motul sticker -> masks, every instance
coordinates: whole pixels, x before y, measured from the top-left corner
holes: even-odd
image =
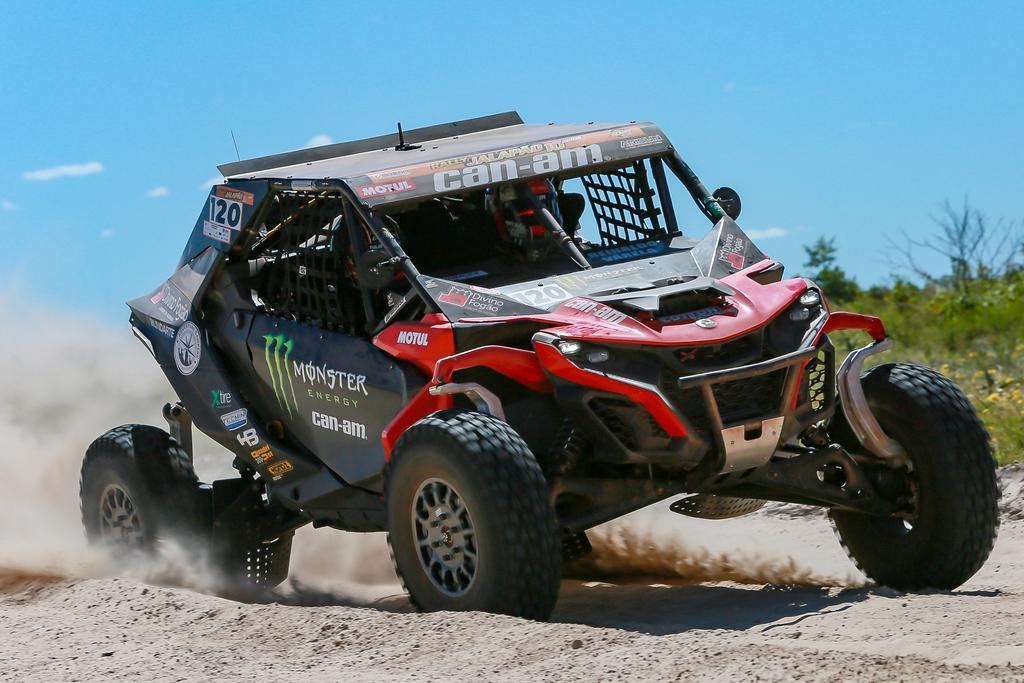
[[[401,344],[427,347],[429,342],[427,333],[414,331],[403,330],[398,333],[397,343]]]
[[[393,182],[380,183],[358,187],[357,190],[361,198],[370,198],[378,196],[394,194],[414,190],[416,189],[416,184],[412,179]]]

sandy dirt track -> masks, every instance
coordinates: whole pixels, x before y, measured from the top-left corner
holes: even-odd
[[[1024,524],[1018,508],[1004,505],[1004,523],[992,558],[975,578],[954,593],[907,594],[866,585],[840,551],[824,518],[780,506],[744,519],[715,522],[682,519],[658,509],[643,511],[597,535],[598,560],[579,570],[605,575],[597,580],[566,580],[551,624],[476,613],[415,614],[388,575],[373,541],[361,548],[379,582],[357,576],[354,582],[317,585],[322,568],[297,551],[298,570],[313,582],[292,580],[264,604],[240,603],[181,588],[159,587],[128,578],[69,580],[8,570],[0,575],[0,655],[4,680],[186,680],[249,679],[306,681],[353,680],[596,680],[601,679],[822,680],[1024,679]],[[680,574],[712,579],[716,574],[754,583],[686,579]],[[681,531],[691,542],[673,542]],[[330,565],[321,545],[315,553]],[[770,585],[761,580],[805,585]],[[1019,490],[1019,475],[1008,482]]]
[[[159,405],[173,399],[166,382],[140,345],[126,331],[65,314],[20,310],[0,294],[0,304],[20,323],[17,352],[0,355],[0,375],[13,390],[0,392],[0,468],[4,475],[4,514],[0,516],[0,680],[30,681],[101,680],[250,680],[279,681],[400,680],[689,680],[879,680],[1024,679],[1024,468],[1003,469],[1003,525],[992,558],[975,578],[956,592],[907,595],[867,585],[842,552],[821,512],[780,505],[737,520],[703,521],[674,516],[663,503],[594,533],[595,559],[574,568],[576,579],[566,580],[551,624],[480,614],[413,614],[395,581],[382,536],[304,529],[297,533],[290,580],[262,604],[236,602],[202,593],[203,573],[192,566],[121,567],[105,562],[86,549],[78,517],[77,472],[87,443],[111,426],[128,422],[159,423]],[[231,471],[223,451],[197,437],[197,467],[206,481]]]

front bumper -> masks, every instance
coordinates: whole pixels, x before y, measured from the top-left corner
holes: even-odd
[[[571,362],[554,345],[558,338],[540,332],[533,341],[542,364],[549,371],[556,397],[568,415],[594,445],[594,460],[613,463],[643,463],[690,469],[711,457],[710,470],[717,472],[754,468],[771,458],[779,444],[833,413],[835,407],[834,350],[827,337],[811,338],[797,351],[731,368],[691,374],[680,373],[678,366],[660,361],[658,368],[635,364],[637,379]]]

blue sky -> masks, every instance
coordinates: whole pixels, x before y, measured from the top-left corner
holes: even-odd
[[[743,228],[778,235],[758,241],[762,249],[799,272],[805,244],[822,235],[837,237],[841,264],[863,284],[884,281],[893,269],[886,261],[885,235],[930,233],[929,217],[946,198],[959,202],[965,194],[992,217],[1024,218],[1024,44],[1024,3],[620,3],[259,3],[29,3],[0,1],[4,25],[0,57],[0,290],[18,282],[23,293],[53,305],[90,311],[115,321],[127,314],[122,301],[150,290],[170,273],[204,200],[206,180],[217,175],[215,165],[233,159],[232,129],[243,158],[303,147],[319,135],[338,141],[389,132],[399,119],[409,128],[517,108],[528,122],[651,119],[662,126],[708,186],[735,186],[744,198]],[[687,223],[700,233],[708,227],[693,209]]]

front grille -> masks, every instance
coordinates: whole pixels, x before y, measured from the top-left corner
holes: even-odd
[[[762,335],[760,331],[721,344],[704,346],[682,347],[675,350],[675,358],[681,364],[676,374],[687,375],[695,374],[753,363],[763,358],[763,342]]]
[[[599,397],[591,400],[589,406],[601,422],[626,449],[635,451],[647,448],[665,447],[668,436],[649,412],[641,406],[629,400]]]
[[[825,349],[821,349],[815,357],[806,366],[800,388],[798,403],[800,405],[809,404],[812,411],[818,412],[828,403],[827,388],[829,375],[828,358]]]
[[[712,385],[712,391],[716,400],[723,423],[727,424],[777,413],[781,406],[787,370],[781,369],[761,375],[739,380],[722,382]]]

